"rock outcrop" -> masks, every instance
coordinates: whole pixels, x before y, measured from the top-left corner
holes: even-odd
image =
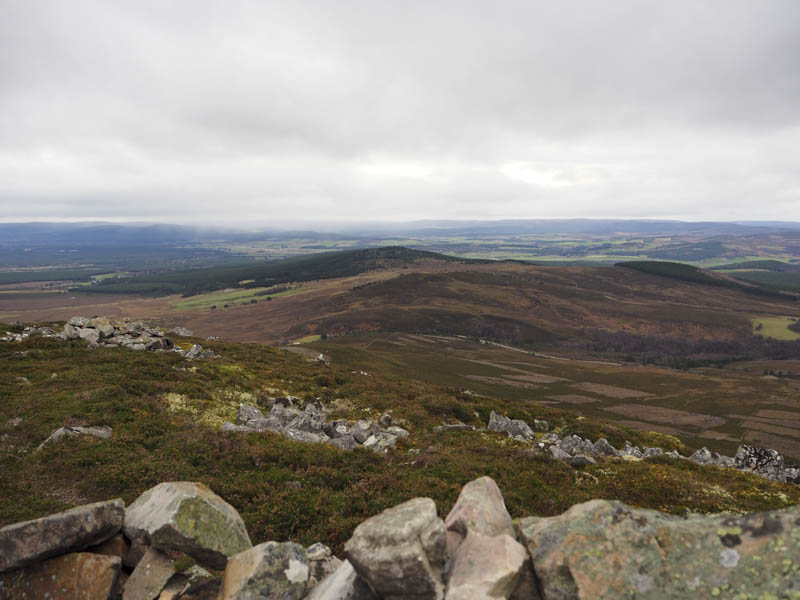
[[[114,320],[104,317],[92,317],[76,316],[69,319],[60,331],[50,327],[25,326],[18,332],[10,332],[0,337],[0,342],[19,342],[32,337],[55,338],[65,340],[85,340],[90,347],[122,347],[134,350],[169,351],[178,353],[190,360],[201,358],[205,359],[218,357],[213,351],[196,344],[187,350],[177,346],[166,336],[163,329],[128,319]],[[170,331],[182,336],[191,335],[190,331],[180,328],[176,328]]]
[[[546,450],[554,459],[561,460],[576,468],[596,464],[599,458],[626,458],[630,460],[639,460],[662,456],[677,459],[685,459],[701,465],[709,465],[746,471],[777,482],[800,485],[800,465],[787,464],[783,456],[775,450],[741,445],[734,457],[725,456],[704,447],[696,451],[689,456],[684,456],[675,451],[666,451],[658,447],[637,447],[626,441],[623,447],[618,450],[603,437],[594,442],[576,435],[560,436],[553,432],[537,436],[529,425],[523,421],[510,419],[492,411],[487,430],[506,433],[509,437],[521,442],[527,442],[542,450]],[[547,423],[536,419],[535,423]]]
[[[240,405],[235,424],[228,422],[223,423],[222,430],[241,433],[269,431],[281,434],[293,440],[311,443],[327,442],[343,450],[349,450],[361,446],[383,454],[395,446],[398,440],[411,435],[408,431],[396,425],[381,426],[378,422],[366,419],[360,419],[354,424],[342,419],[325,422],[326,411],[322,403],[317,400],[306,403],[302,410],[297,405],[297,399],[288,397],[274,400],[268,416],[258,408],[247,404]]]

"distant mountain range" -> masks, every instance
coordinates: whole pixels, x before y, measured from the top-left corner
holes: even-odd
[[[437,236],[524,235],[632,235],[751,235],[778,232],[800,232],[800,223],[767,221],[717,222],[691,222],[663,220],[532,219],[528,220],[467,221],[441,221],[431,220],[402,223],[375,223],[343,225],[337,232],[331,232],[330,225],[320,226],[320,230],[290,231],[273,230],[253,231],[230,228],[188,226],[171,224],[85,222],[71,223],[38,222],[22,223],[0,223],[0,246],[10,247],[31,246],[37,247],[68,246],[138,246],[217,241],[224,242],[250,242],[265,239],[308,237],[327,239],[400,235]]]

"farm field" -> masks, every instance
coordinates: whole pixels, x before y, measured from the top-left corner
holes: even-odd
[[[787,328],[796,321],[796,318],[777,316],[775,317],[765,317],[755,318],[752,320],[755,334],[765,337],[770,337],[781,340],[795,340],[800,339],[800,333]]]

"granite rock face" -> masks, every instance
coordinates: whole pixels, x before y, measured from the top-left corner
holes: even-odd
[[[489,536],[474,533],[470,531],[458,549],[453,561],[448,582],[445,600],[471,600],[508,599],[516,587],[523,570],[527,563],[528,555],[524,547],[508,534]]]
[[[185,482],[164,482],[145,492],[129,506],[125,513],[124,531],[130,540],[143,540],[154,548],[166,551],[174,550],[188,554],[203,564],[215,569],[224,569],[228,558],[252,546],[243,521],[235,509],[201,483]]]
[[[0,572],[11,570],[71,551],[79,550],[101,543],[115,535],[122,527],[125,511],[124,502],[120,499],[81,506],[34,520],[13,524],[0,529]]]
[[[573,600],[637,598],[641,600],[703,597],[770,598],[793,598],[800,594],[800,507],[746,516],[710,515],[685,518],[670,516],[653,510],[635,509],[616,501],[594,500],[573,507],[560,516],[545,518],[530,517],[517,522],[520,539],[527,546],[544,600]]]
[[[445,526],[447,533],[448,549],[452,552],[470,532],[487,536],[496,536],[505,534],[514,537],[514,529],[512,521],[505,505],[502,493],[493,479],[484,476],[466,484],[462,489],[459,496],[445,521]]]
[[[230,558],[226,567],[218,600],[253,600],[258,599],[299,600],[305,596],[309,573],[309,568],[305,548],[294,543],[267,542],[253,547]]]
[[[359,525],[345,547],[345,553],[358,574],[369,583],[370,587],[384,600],[441,600],[443,596],[441,575],[446,559],[445,523],[437,516],[435,502],[428,498],[416,498],[384,511]]]

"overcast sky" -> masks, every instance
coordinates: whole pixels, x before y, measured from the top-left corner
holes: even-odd
[[[408,220],[420,218],[466,218],[631,217],[701,219],[800,219],[800,0],[423,1],[235,1],[0,0],[0,220],[93,218],[264,225],[330,220]]]

